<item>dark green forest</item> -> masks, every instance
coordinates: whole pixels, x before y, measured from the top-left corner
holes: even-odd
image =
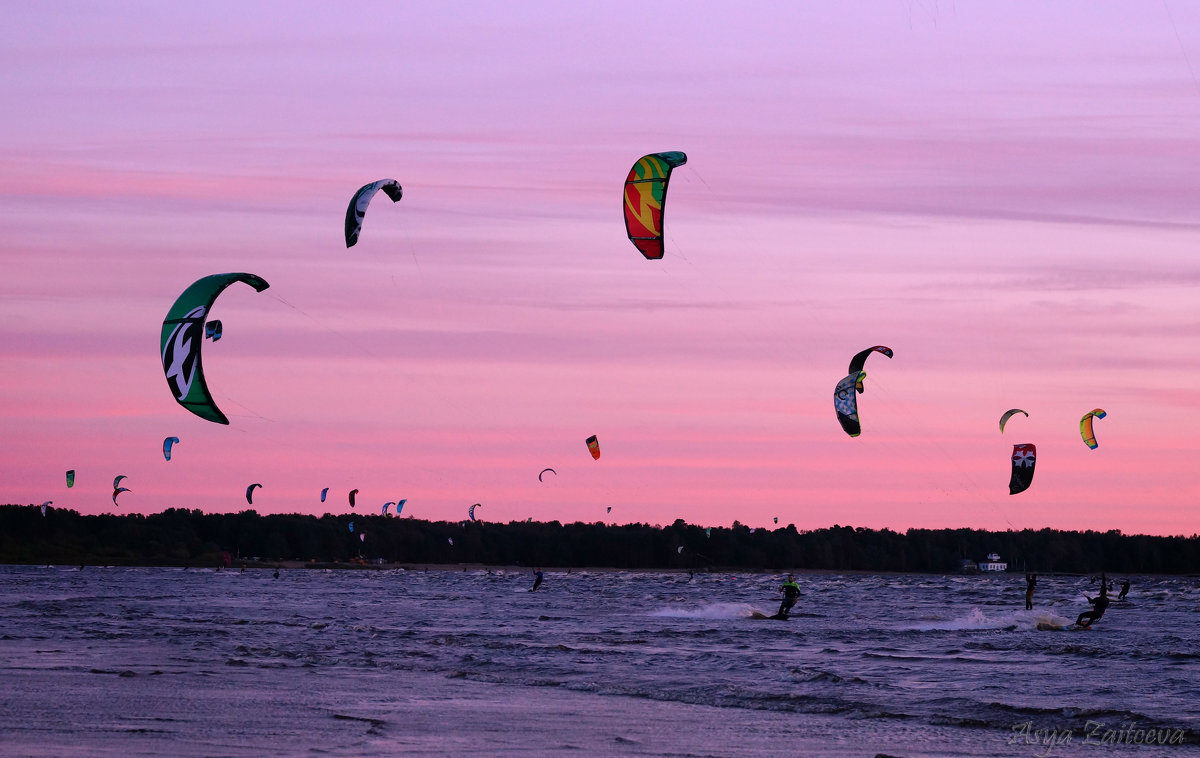
[[[978,560],[991,552],[998,552],[1014,571],[1200,574],[1200,535],[1167,537],[1101,532],[1068,532],[1049,529],[995,532],[967,529],[911,529],[903,533],[839,525],[803,532],[792,526],[753,530],[739,524],[708,529],[678,520],[669,526],[542,522],[440,522],[352,514],[316,516],[294,514],[260,515],[251,510],[234,513],[206,513],[173,508],[153,515],[82,515],[75,511],[50,508],[44,517],[37,506],[0,505],[0,564],[217,565],[227,552],[237,560],[294,561],[325,563],[477,564],[561,567],[596,567],[701,570],[721,568],[920,572],[959,572],[963,559]]]

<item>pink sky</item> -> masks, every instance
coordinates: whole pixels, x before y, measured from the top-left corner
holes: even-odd
[[[0,282],[0,500],[110,513],[112,477],[127,474],[119,512],[242,510],[252,481],[258,512],[341,512],[353,487],[363,513],[404,497],[413,517],[459,520],[476,501],[484,519],[771,525],[905,527],[1058,528],[1193,535],[1200,520],[1200,297],[1200,6],[1167,3],[821,3],[742,8],[728,2],[360,4],[353,11],[321,3],[29,4],[8,8],[0,39],[0,251],[7,274]],[[157,354],[160,323],[177,295],[201,275],[251,271],[272,284],[263,294],[236,284],[215,303],[226,337],[204,347],[206,377],[231,426],[206,423],[174,403]],[[665,259],[646,262],[624,236],[620,183],[638,156],[666,149],[688,153],[668,192]],[[868,360],[860,438],[847,438],[834,417],[831,394],[854,352],[878,343],[896,352]],[[341,221],[353,190],[383,176],[399,179],[406,197],[396,206],[377,196],[356,247],[345,249]],[[1035,442],[1040,456],[1032,488],[1008,496],[1009,454],[1015,442]],[[1093,452],[1078,437],[1079,416],[1096,406],[1108,409]],[[996,421],[1008,407],[1027,409],[1000,435]],[[171,463],[161,457],[163,437],[181,437]],[[603,457],[593,462],[583,440],[598,434]]]

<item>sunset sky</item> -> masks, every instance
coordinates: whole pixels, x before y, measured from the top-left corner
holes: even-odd
[[[241,511],[251,482],[258,512],[347,512],[346,492],[358,487],[358,513],[407,497],[406,516],[458,520],[478,501],[480,518],[671,523],[824,526],[1118,529],[1128,533],[1195,534],[1200,525],[1200,4],[1069,2],[720,3],[678,2],[311,3],[10,3],[0,33],[0,382],[0,502],[43,503],[90,512]],[[201,420],[174,402],[157,351],[161,324],[175,297],[200,276],[232,271],[256,273],[271,284],[262,294],[236,283],[215,302],[225,337],[204,345],[205,375],[229,427]],[[624,235],[621,183],[637,157],[670,149],[688,154],[669,185],[664,259],[646,261]],[[847,437],[834,416],[832,393],[856,351],[888,344],[896,356],[869,358],[860,438]],[[356,188],[387,176],[404,185],[399,204],[377,194],[355,248],[345,248],[342,217]],[[1012,444],[1036,443],[1039,460],[1031,489],[1008,495]],[[1079,417],[1099,406],[1096,451],[1081,442]],[[1029,411],[999,432],[998,417],[1014,406]],[[160,451],[168,435],[181,438],[169,463]],[[596,434],[603,454],[594,462],[583,440]],[[112,507],[114,475],[131,489]]]

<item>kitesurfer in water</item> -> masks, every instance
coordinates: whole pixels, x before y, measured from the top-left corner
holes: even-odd
[[[543,573],[540,568],[535,568],[534,573],[535,579],[531,592],[538,590],[541,585],[543,581]]]
[[[1130,588],[1130,581],[1126,578],[1122,580],[1120,592],[1118,596],[1118,600],[1124,600],[1126,597]]]
[[[797,601],[800,590],[799,586],[795,581],[794,574],[789,574],[787,579],[781,586],[779,592],[784,594],[777,616],[786,619],[789,615],[791,609]]]
[[[1095,621],[1102,617],[1110,602],[1107,595],[1107,581],[1102,573],[1101,577],[1100,594],[1095,598],[1087,598],[1089,603],[1093,605],[1093,608],[1080,614],[1076,621],[1076,625],[1082,627],[1087,628]]]
[[[1027,573],[1026,577],[1027,587],[1025,597],[1025,604],[1026,610],[1032,610],[1033,607],[1032,600],[1037,580],[1037,574]]]

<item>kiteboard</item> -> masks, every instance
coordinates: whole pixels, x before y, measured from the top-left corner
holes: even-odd
[[[1037,629],[1043,631],[1076,631],[1089,630],[1091,626],[1081,626],[1073,624],[1065,626],[1049,622],[1039,622],[1037,625]]]
[[[758,611],[752,611],[750,617],[751,619],[762,620],[788,620],[788,616],[779,614],[769,615],[764,614]]]

